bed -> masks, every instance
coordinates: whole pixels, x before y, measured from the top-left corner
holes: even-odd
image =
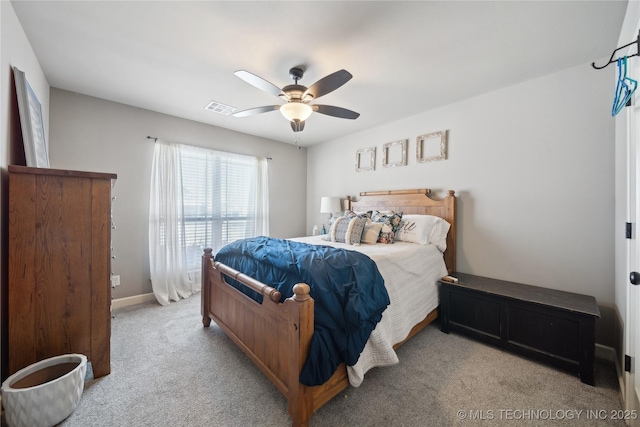
[[[280,303],[282,295],[277,289],[215,260],[211,250],[205,248],[202,266],[201,312],[204,326],[209,326],[212,320],[235,342],[286,398],[293,426],[307,426],[311,414],[344,389],[350,384],[357,385],[370,367],[395,363],[393,351],[387,351],[387,360],[369,360],[363,355],[355,366],[341,365],[329,379],[321,385],[309,386],[300,383],[300,375],[309,352],[314,330],[314,301],[310,294],[310,287],[302,282],[293,287],[293,296]],[[446,249],[441,255],[444,262],[442,273],[455,271],[456,249],[456,199],[453,191],[448,191],[443,199],[430,198],[429,189],[361,193],[358,201],[347,200],[350,209],[356,211],[389,210],[408,214],[431,215],[445,219],[450,226],[446,238]],[[408,333],[392,345],[393,350],[397,348],[438,317],[437,298],[436,302],[421,319],[411,321]],[[257,302],[226,282],[228,277],[263,296],[261,304]],[[383,328],[378,326],[365,347],[365,351],[375,339],[376,330],[385,335]],[[314,238],[293,239],[311,243],[330,244]],[[402,250],[403,244],[384,245]]]

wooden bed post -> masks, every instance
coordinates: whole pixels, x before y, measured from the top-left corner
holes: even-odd
[[[349,196],[348,194],[343,202],[343,211],[346,210],[351,210],[352,208],[352,199],[350,195]]]
[[[209,274],[211,269],[210,266],[214,259],[211,248],[205,248],[202,258],[201,281],[201,308],[202,322],[205,328],[211,324],[211,319],[209,316],[210,285]]]
[[[455,191],[451,190],[447,190],[447,195],[444,200],[445,208],[444,218],[450,225],[450,229],[446,239],[447,245],[447,249],[445,257],[446,264],[448,268],[448,272],[451,273],[456,272],[456,202]]]
[[[290,323],[289,334],[291,343],[299,342],[299,352],[290,352],[290,366],[296,369],[289,369],[288,390],[288,410],[292,420],[292,427],[308,427],[308,421],[313,411],[313,396],[311,388],[300,383],[299,378],[309,353],[314,327],[314,302],[310,295],[310,288],[307,284],[299,283],[293,287],[294,296],[290,298],[285,302],[289,307],[292,320],[297,318],[299,322]],[[292,348],[296,347],[292,343]]]

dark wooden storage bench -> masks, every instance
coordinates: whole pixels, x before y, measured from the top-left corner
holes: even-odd
[[[440,280],[441,328],[442,332],[458,331],[506,349],[534,358],[580,375],[581,382],[594,385],[595,319],[601,316],[594,297],[562,291],[482,277],[461,273],[452,273],[451,276],[458,278],[457,284]]]

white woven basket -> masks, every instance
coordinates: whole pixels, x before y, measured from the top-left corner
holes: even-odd
[[[1,385],[2,401],[5,412],[5,418],[9,427],[52,427],[59,423],[70,415],[76,408],[83,392],[87,365],[87,356],[79,354],[67,354],[50,358],[37,362],[18,371],[5,380]]]

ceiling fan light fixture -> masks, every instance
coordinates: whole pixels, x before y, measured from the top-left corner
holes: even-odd
[[[302,121],[306,120],[311,114],[313,110],[310,106],[304,103],[300,102],[290,102],[281,106],[279,110],[286,119],[290,121],[296,121],[294,120]]]

